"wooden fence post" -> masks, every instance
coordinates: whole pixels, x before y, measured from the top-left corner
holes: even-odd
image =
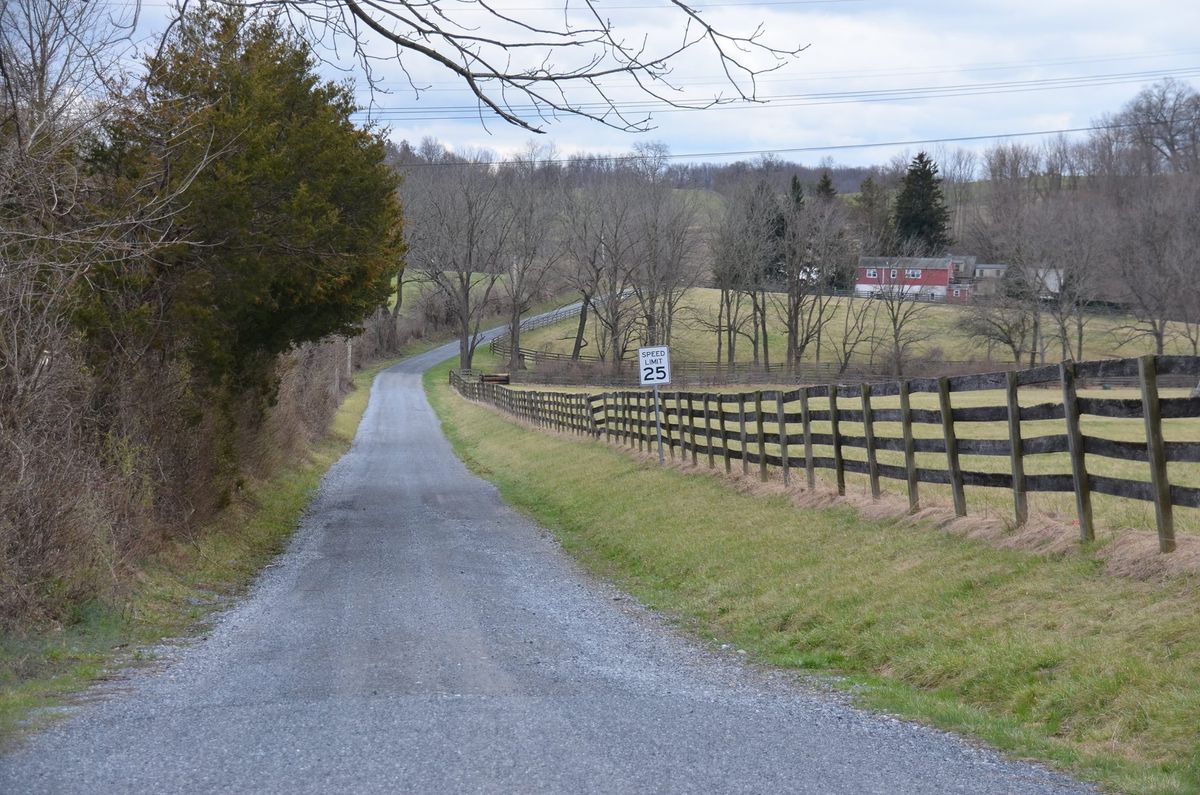
[[[872,499],[877,500],[881,494],[879,469],[873,423],[873,415],[871,401],[871,385],[863,382],[861,389],[861,396],[869,480]]]
[[[790,466],[789,462],[788,439],[783,394],[779,392],[776,402],[776,415],[778,432],[783,482],[785,487],[789,486],[789,476]]]
[[[627,391],[622,391],[620,394],[621,418],[621,433],[620,440],[623,445],[628,446],[632,446],[630,407],[629,395]]]
[[[678,442],[681,464],[686,458],[686,448],[684,430],[684,423],[681,394],[677,389],[674,393],[676,425],[678,434]]]
[[[943,377],[938,379],[938,391],[940,412],[946,449],[950,483],[956,516],[967,516],[964,485],[953,418],[949,377]]]
[[[738,393],[739,429],[742,471],[743,476],[748,475],[747,435],[746,426],[745,393]]]
[[[841,496],[845,496],[845,473],[837,404],[837,384],[831,384],[829,388],[829,398],[832,445],[837,492]]]
[[[645,452],[645,413],[643,410],[643,403],[646,399],[645,392],[639,392],[637,396],[637,424],[638,446],[639,452]]]
[[[815,471],[811,425],[811,416],[809,404],[809,387],[800,387],[800,402],[807,488],[811,491],[815,489]]]
[[[696,424],[694,414],[693,393],[689,392],[687,400],[689,424],[690,435],[691,439],[691,462],[693,467],[697,467],[697,437]]]
[[[626,408],[626,441],[631,450],[635,447],[636,443],[635,433],[634,402],[634,397],[632,393],[627,391],[625,396]]]
[[[706,393],[704,397],[703,407],[705,426],[705,437],[707,452],[708,466],[711,470],[715,465],[715,452],[713,446],[710,403],[711,395]]]
[[[1139,377],[1141,386],[1143,410],[1160,551],[1166,553],[1175,551],[1176,545],[1171,497],[1164,440],[1162,429],[1160,400],[1157,385],[1157,358],[1150,354],[1139,359]]]
[[[915,442],[913,432],[912,414],[910,402],[910,382],[902,379],[899,383],[899,394],[906,477],[906,483],[910,514],[919,511],[919,485],[915,454]]]
[[[1021,427],[1018,382],[1018,375],[1014,370],[1006,373],[1006,393],[1010,448],[1010,464],[1014,505],[1014,519],[1017,526],[1023,526],[1028,521],[1028,505],[1027,488],[1024,467],[1023,437]]]
[[[1086,542],[1094,541],[1094,528],[1090,495],[1090,484],[1086,467],[1084,445],[1076,392],[1076,370],[1074,361],[1065,361],[1060,364],[1060,368],[1068,441],[1080,528],[1081,541]]]
[[[682,458],[682,442],[683,444],[681,402],[679,396],[679,391],[673,392],[673,414],[674,422],[667,425],[668,438],[671,450],[671,458],[675,459],[675,451],[676,447],[680,447],[680,454]],[[678,440],[675,438],[678,431]]]
[[[725,473],[730,475],[731,469],[731,462],[728,441],[726,437],[726,417],[724,396],[718,396],[718,406],[719,424]]]
[[[764,482],[768,479],[764,422],[763,401],[763,392],[760,390],[755,393],[755,404],[756,426],[758,438],[759,458],[759,471],[760,481]]]

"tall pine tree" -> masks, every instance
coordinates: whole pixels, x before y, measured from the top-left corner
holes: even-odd
[[[949,213],[943,197],[937,165],[924,153],[920,151],[909,166],[896,201],[894,217],[895,233],[900,242],[916,246],[929,255],[941,255],[952,243],[949,234]]]
[[[859,192],[851,201],[852,215],[856,224],[862,247],[862,254],[866,256],[885,256],[894,252],[895,237],[888,190],[874,181],[871,176],[867,176],[860,185]]]
[[[815,189],[815,194],[819,199],[828,200],[835,198],[837,194],[836,187],[835,189],[829,170],[824,169]]]

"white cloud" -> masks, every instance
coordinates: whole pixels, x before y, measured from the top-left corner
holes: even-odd
[[[1200,4],[1147,0],[1135,6],[1114,0],[980,0],[952,5],[940,0],[870,0],[826,5],[709,7],[704,18],[727,31],[748,32],[761,20],[766,40],[785,45],[812,44],[786,68],[762,78],[759,95],[779,98],[766,105],[656,114],[656,129],[641,136],[619,133],[590,122],[569,118],[547,125],[548,137],[564,154],[579,151],[622,152],[641,139],[664,140],[676,153],[849,145],[882,141],[926,139],[1084,126],[1102,113],[1115,111],[1144,85],[1165,74],[1200,74],[1200,49],[1193,37],[1200,25]],[[379,72],[396,93],[375,97],[394,138],[416,141],[429,134],[457,148],[488,148],[504,155],[521,148],[531,135],[484,113],[487,128],[472,111],[471,93],[447,71],[413,55],[403,62],[415,81],[432,89],[415,98],[396,66],[382,66]],[[609,0],[603,3],[631,42],[645,39],[650,50],[670,48],[680,37],[679,15],[675,11],[619,7],[649,4],[653,0]],[[673,77],[686,87],[685,96],[698,97],[717,89],[720,64],[697,48],[679,58]],[[986,85],[987,91],[962,89],[934,97],[931,91],[877,97],[877,102],[811,95]],[[857,164],[885,162],[900,147],[829,151],[836,161]],[[1036,86],[1027,81],[1092,78],[1094,85]],[[555,5],[551,0],[506,0],[501,7],[515,9]],[[546,25],[561,22],[561,13],[515,11]],[[612,95],[624,99],[636,97],[620,79]],[[1010,93],[997,93],[1004,81],[1027,84]],[[787,156],[814,163],[826,152]],[[389,53],[378,44],[371,51],[379,56]]]

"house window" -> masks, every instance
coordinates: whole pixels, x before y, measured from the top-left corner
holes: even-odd
[[[898,273],[897,269],[891,269],[890,274],[890,278],[893,280],[897,279]]]
[[[906,269],[905,274],[906,278],[913,279],[920,279],[922,274],[922,269],[911,268],[910,269]]]
[[[874,279],[878,277],[878,273],[877,269],[871,268],[866,269],[866,278]]]

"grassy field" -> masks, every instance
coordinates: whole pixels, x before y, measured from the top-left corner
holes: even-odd
[[[142,566],[135,588],[124,605],[95,603],[81,607],[72,621],[58,631],[38,633],[24,637],[0,636],[0,743],[12,741],[23,731],[52,719],[68,699],[119,666],[152,660],[152,654],[143,650],[170,638],[203,630],[203,619],[244,589],[257,573],[286,543],[324,473],[349,447],[369,398],[369,387],[376,373],[395,361],[390,359],[355,374],[355,388],[340,405],[326,438],[312,447],[307,457],[288,466],[267,481],[249,482],[239,499],[210,526],[200,530],[193,539],[175,541]]]
[[[697,288],[688,292],[683,301],[675,325],[671,342],[673,357],[680,361],[716,361],[716,336],[696,319],[714,323],[718,315],[719,290]],[[927,356],[936,353],[940,359],[956,361],[980,361],[988,358],[988,347],[958,329],[958,322],[968,307],[929,303],[921,320],[921,329],[929,338],[915,346],[916,356]],[[1130,322],[1129,318],[1097,315],[1086,324],[1084,359],[1136,356],[1154,352],[1150,340],[1142,339],[1123,344],[1124,333],[1120,328]],[[570,319],[522,335],[522,348],[570,353],[578,321]],[[786,339],[783,325],[772,311],[768,321],[769,345],[774,362],[780,361],[786,352]],[[823,361],[833,361],[830,345],[842,324],[848,298],[836,298],[834,313],[828,327],[829,340],[823,346]],[[753,356],[748,339],[738,341],[736,360],[750,362]],[[993,362],[1011,362],[1011,356],[1007,348],[995,347],[990,351]],[[1060,346],[1055,338],[1047,350],[1047,362],[1060,360]],[[1174,340],[1167,353],[1191,353],[1184,341]],[[869,363],[868,346],[863,344],[861,357],[854,360],[858,365]],[[816,350],[814,345],[806,353],[806,360],[815,362]]]
[[[1044,759],[1115,790],[1137,793],[1192,793],[1200,791],[1200,616],[1196,608],[1200,580],[1191,575],[1142,582],[1103,574],[1102,547],[1058,557],[1004,549],[923,526],[867,518],[848,506],[798,509],[786,495],[747,493],[716,477],[643,463],[604,442],[534,432],[452,395],[443,368],[428,373],[427,390],[457,451],[478,472],[496,482],[505,498],[555,532],[572,555],[708,641],[734,643],[760,661],[820,675],[836,674],[835,686],[847,688],[865,705],[980,738],[1016,756]],[[623,498],[654,493],[655,499]]]

